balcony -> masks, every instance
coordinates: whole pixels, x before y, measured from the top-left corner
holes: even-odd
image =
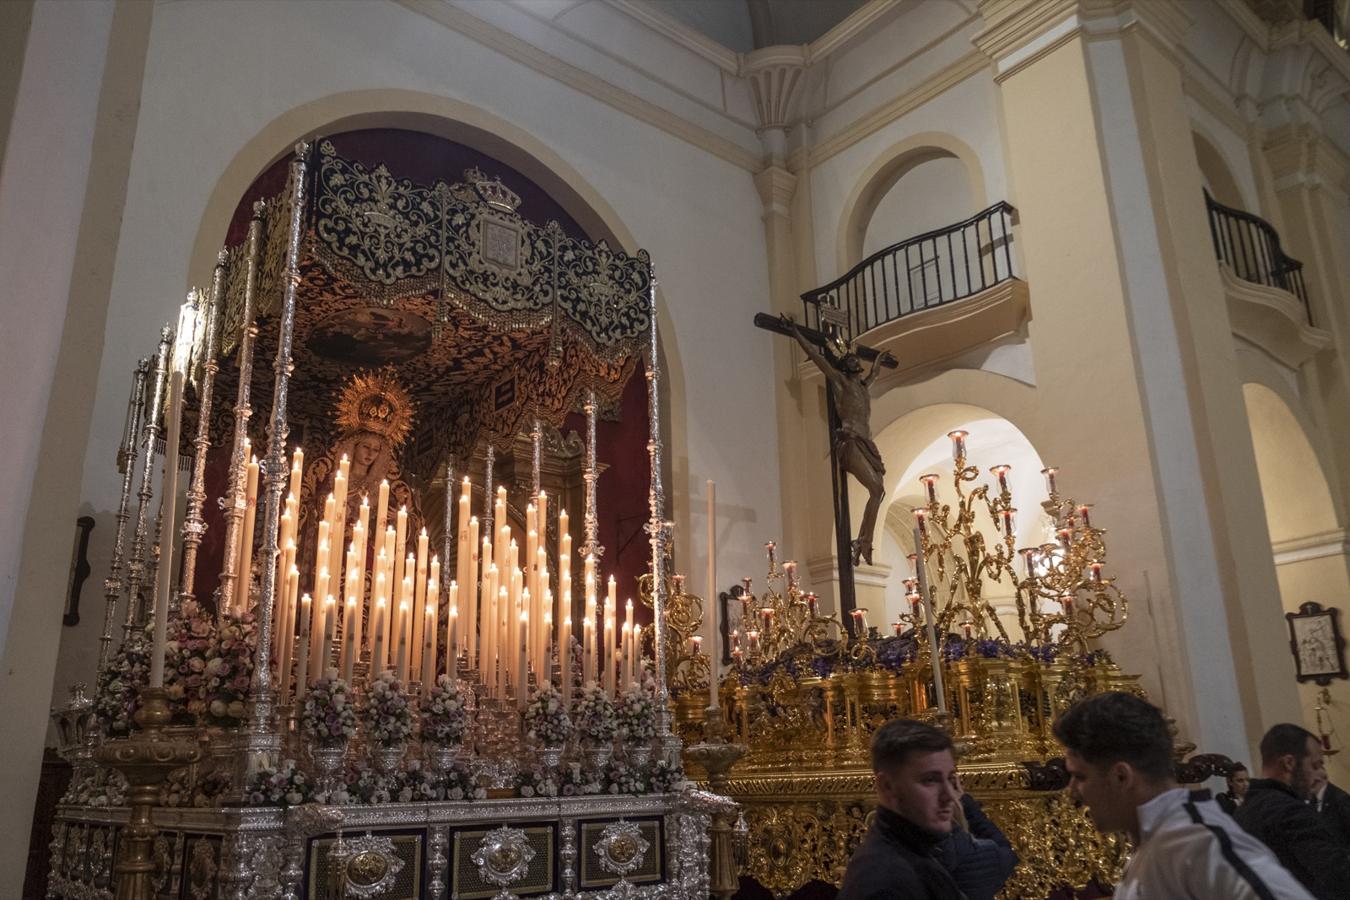
[[[1020,330],[1028,315],[1027,284],[1016,276],[1013,243],[1016,210],[1002,201],[961,222],[896,243],[869,256],[833,282],[803,294],[806,325],[820,332],[835,328],[848,339],[862,338],[870,347],[891,352],[900,362],[900,370],[911,370],[955,356]]]
[[[1330,342],[1330,334],[1313,326],[1310,303],[1303,277],[1303,263],[1284,254],[1277,231],[1267,222],[1253,214],[1217,203],[1206,190],[1204,194],[1212,237],[1233,330],[1241,338],[1264,349],[1287,366],[1297,368]]]

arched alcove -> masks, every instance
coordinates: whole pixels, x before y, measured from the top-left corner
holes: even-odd
[[[1210,140],[1197,132],[1192,132],[1193,142],[1204,186],[1215,200],[1224,205],[1239,209],[1253,211],[1244,197],[1232,172],[1221,153]]]
[[[883,597],[887,623],[905,608],[903,579],[911,573],[906,556],[914,551],[913,509],[922,503],[923,489],[919,477],[928,473],[939,474],[938,493],[941,502],[954,502],[950,430],[967,430],[969,463],[981,469],[980,484],[994,481],[988,470],[994,465],[1010,465],[1009,487],[1016,502],[1021,502],[1016,527],[1017,546],[1040,544],[1053,537],[1052,523],[1037,505],[1045,496],[1040,452],[1015,423],[983,407],[955,402],[925,406],[899,417],[879,432],[876,439],[887,469],[886,494],[874,561],[891,569]],[[1005,627],[1015,623],[1009,587],[990,582],[985,585],[986,595],[1005,618]],[[994,537],[993,521],[981,520],[979,524],[989,538]]]
[[[1297,612],[1301,604],[1311,602],[1340,609],[1343,629],[1346,611],[1350,611],[1350,546],[1317,454],[1294,410],[1279,393],[1263,384],[1247,383],[1242,388],[1252,435],[1261,490],[1280,590],[1279,603],[1285,613]],[[1339,680],[1333,681],[1324,697],[1320,688],[1311,682],[1300,685],[1303,725],[1311,730],[1318,726],[1318,705],[1323,706],[1322,729],[1350,725],[1350,686]],[[1328,767],[1333,783],[1350,778],[1350,764],[1342,755],[1328,757]],[[1332,748],[1343,749],[1350,730],[1332,736]],[[1278,644],[1284,645],[1287,637],[1280,634]]]

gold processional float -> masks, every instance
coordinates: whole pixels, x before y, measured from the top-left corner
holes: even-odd
[[[1064,771],[1048,724],[1072,700],[1101,690],[1140,690],[1092,641],[1125,621],[1126,602],[1104,571],[1104,533],[1045,471],[1055,542],[1017,549],[1006,465],[985,485],[954,431],[954,492],[944,503],[936,475],[924,476],[908,611],[883,634],[856,609],[848,628],[820,608],[770,542],[764,589],[745,578],[724,624],[672,573],[673,537],[665,506],[654,279],[646,252],[628,256],[522,219],[512,190],[472,169],[463,184],[423,187],[343,157],[329,141],[296,147],[284,193],[254,205],[245,242],[221,252],[209,291],[194,293],[135,374],[117,463],[122,483],[94,699],[77,686],[70,704],[53,714],[74,774],[54,824],[48,897],[326,898],[730,897],[742,872],[776,894],[839,877],[873,807],[868,748],[871,730],[895,715],[930,719],[948,726],[962,747],[961,778],[1011,837],[1023,860],[1003,896],[1031,897],[1116,876],[1122,852],[1063,797]],[[624,607],[598,541],[596,417],[640,367],[646,377],[649,569]],[[993,582],[1015,597],[1017,641],[984,593]],[[731,638],[733,664],[722,678],[710,678],[719,633]],[[586,436],[562,436],[563,419],[580,407]],[[221,560],[213,590],[203,577],[210,548]],[[181,467],[187,474],[184,519],[174,517]],[[222,487],[218,517],[205,504],[213,476]],[[583,509],[578,545],[564,504]],[[987,542],[976,520],[989,519],[1001,536]],[[113,647],[118,607],[124,603],[120,645]],[[441,499],[440,523],[423,513]]]

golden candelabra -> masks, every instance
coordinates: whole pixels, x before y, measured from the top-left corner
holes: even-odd
[[[789,893],[814,878],[837,883],[874,806],[868,747],[872,731],[893,717],[921,718],[946,724],[959,743],[961,780],[1009,834],[1023,861],[1002,897],[1042,897],[1061,887],[1113,882],[1123,858],[1115,839],[1101,837],[1061,791],[1064,773],[1050,761],[1061,753],[1050,729],[1056,715],[1079,697],[1109,690],[1141,690],[1092,641],[1125,622],[1127,601],[1104,571],[1105,531],[1092,523],[1090,507],[1060,493],[1054,468],[1046,468],[1047,497],[1041,502],[1058,540],[1020,549],[1008,466],[993,466],[989,483],[979,484],[980,470],[967,461],[964,432],[953,432],[953,497],[944,503],[935,474],[921,477],[926,502],[916,510],[915,571],[905,580],[908,609],[888,623],[868,622],[868,610],[854,610],[851,630],[822,610],[816,596],[803,588],[794,561],[779,562],[776,544],[766,543],[767,570],[761,586],[746,578],[727,615],[733,664],[720,681],[718,709],[704,711],[708,695],[702,674],[712,666],[686,636],[698,633],[703,604],[676,588],[669,612],[687,646],[667,647],[682,690],[676,691],[676,730],[689,741],[723,732],[748,750],[731,773],[691,747],[685,762],[743,805],[748,831],[745,872],[775,893]],[[1007,586],[1016,612],[1000,619],[989,584]]]

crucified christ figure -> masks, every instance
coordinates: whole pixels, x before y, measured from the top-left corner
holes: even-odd
[[[884,491],[885,470],[881,455],[871,435],[869,389],[878,376],[880,366],[891,357],[885,353],[878,354],[865,376],[863,362],[846,344],[841,355],[824,353],[807,339],[791,315],[783,314],[780,319],[789,329],[807,356],[825,375],[834,400],[838,424],[832,436],[835,451],[841,468],[856,479],[869,493],[858,536],[851,544],[852,565],[857,566],[863,561],[872,564],[874,530]],[[840,490],[846,490],[846,485],[840,484]]]

